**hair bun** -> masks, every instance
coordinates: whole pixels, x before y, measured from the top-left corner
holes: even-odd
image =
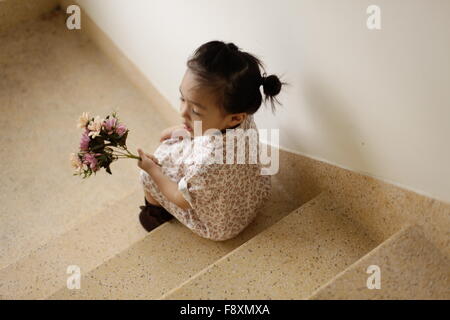
[[[227,44],[227,47],[232,51],[239,51],[238,47],[233,43],[232,44],[231,42]]]
[[[261,84],[262,82],[264,94],[268,96],[274,96],[278,95],[281,90],[282,84],[279,79],[276,75],[271,75],[267,77],[266,78],[265,73],[262,77]]]

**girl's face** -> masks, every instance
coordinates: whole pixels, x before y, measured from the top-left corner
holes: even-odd
[[[198,83],[195,78],[194,73],[187,69],[184,75],[180,88],[180,110],[183,122],[193,136],[194,121],[201,121],[201,135],[204,135],[205,131],[209,129],[216,129],[221,130],[236,126],[244,120],[247,115],[246,113],[241,113],[224,115],[219,107],[216,103],[214,98],[208,91],[199,87],[193,88],[198,85]]]

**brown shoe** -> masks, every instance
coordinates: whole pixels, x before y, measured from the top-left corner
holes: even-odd
[[[157,219],[157,218],[150,214],[149,209],[149,208],[145,206],[141,206],[141,211],[139,215],[139,219],[141,224],[145,230],[149,232],[156,228],[157,227],[163,223]]]
[[[139,219],[141,224],[145,230],[149,232],[165,222],[170,220],[174,217],[162,207],[157,206],[150,204],[146,201],[147,206],[140,206],[141,211],[139,215]]]
[[[151,209],[149,211],[151,215],[159,219],[157,220],[164,221],[168,221],[174,218],[173,215],[168,212],[165,208],[161,206],[157,206],[150,203],[144,197],[145,201],[146,207],[149,207]]]

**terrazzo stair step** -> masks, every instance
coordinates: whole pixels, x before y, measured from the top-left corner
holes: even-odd
[[[324,192],[294,211],[274,225],[250,240],[229,254],[220,259],[178,287],[165,294],[161,299],[301,299],[308,297],[314,290],[376,246],[375,242],[366,231],[346,216],[347,210],[341,207],[336,207],[332,194],[328,191]]]
[[[47,243],[30,254],[0,271],[0,299],[41,299],[46,297],[66,285],[69,274],[66,273],[68,266],[73,265],[80,267],[81,273],[86,273],[134,243],[144,238],[147,234],[140,224],[138,219],[139,209],[138,204],[143,204],[144,200],[143,192],[139,188],[124,198],[108,205],[104,209],[73,229]]]
[[[0,135],[0,144],[3,150],[0,165],[2,180],[0,187],[0,269],[25,258],[28,254],[63,234],[97,213],[106,205],[124,197],[138,186],[138,168],[136,159],[119,160],[111,165],[112,177],[103,170],[85,180],[72,175],[73,171],[70,165],[69,154],[78,150],[82,130],[76,127],[78,117],[86,111],[103,117],[115,110],[120,118],[130,129],[127,144],[130,151],[137,155],[136,147],[141,147],[151,154],[159,144],[159,133],[167,126],[156,105],[149,102],[147,96],[136,87],[114,63],[109,60],[83,32],[75,32],[65,27],[66,12],[59,13],[35,20],[28,20],[0,33],[0,89],[0,108],[0,124],[6,134]],[[178,114],[173,110],[174,120]]]
[[[426,239],[420,227],[414,225],[406,227],[394,235],[372,251],[313,293],[309,299],[317,300],[324,299],[444,299],[450,299],[450,260],[430,242]],[[367,273],[367,268],[372,265],[380,267],[380,289],[367,289],[367,279],[372,273]]]
[[[52,299],[158,299],[166,292],[184,282],[200,271],[275,223],[292,211],[295,206],[282,186],[277,182],[276,177],[272,177],[272,198],[248,227],[235,238],[224,241],[214,241],[203,238],[194,233],[175,219],[170,220],[152,231],[142,240],[123,251],[90,272],[81,274],[81,288],[76,290],[69,290],[65,286],[47,298]]]

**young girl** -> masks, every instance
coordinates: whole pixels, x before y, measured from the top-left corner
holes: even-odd
[[[264,71],[263,63],[257,58],[249,53],[241,51],[232,43],[226,43],[219,41],[211,41],[200,46],[188,61],[187,68],[180,86],[181,114],[184,124],[166,129],[162,134],[161,143],[153,155],[145,153],[138,149],[141,160],[137,162],[140,169],[140,181],[144,187],[146,207],[141,207],[140,221],[148,232],[173,216],[199,236],[218,241],[233,238],[249,225],[270,196],[271,182],[269,175],[261,175],[261,163],[249,163],[249,152],[256,150],[245,146],[245,163],[226,163],[226,132],[232,130],[237,139],[246,133],[247,129],[257,129],[252,115],[259,109],[262,102],[260,88],[262,84],[266,100],[270,100],[273,113],[275,96],[279,93],[283,84],[276,75],[261,76],[260,66]],[[211,162],[211,158],[217,154],[218,138],[223,144],[223,163]],[[186,139],[179,140],[181,131]],[[233,153],[237,154],[237,143]],[[259,135],[256,140],[259,145]]]

